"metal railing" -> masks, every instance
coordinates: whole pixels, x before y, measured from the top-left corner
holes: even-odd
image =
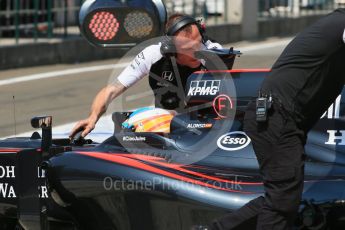
[[[78,25],[78,14],[81,4],[86,0],[0,0],[0,46],[7,45],[45,41],[53,39],[58,39],[76,36],[80,36]],[[185,13],[197,17],[202,17],[209,24],[223,23],[227,21],[225,7],[227,0],[162,0],[166,5],[169,14],[176,12]]]
[[[17,44],[21,43],[47,41],[54,39],[62,39],[75,36],[80,36],[78,25],[78,15],[81,4],[86,0],[0,0],[0,46]],[[279,17],[298,17],[310,14],[325,14],[337,7],[345,5],[345,0],[258,0],[258,18],[267,20]],[[228,12],[231,10],[230,1],[226,0],[163,0],[169,15],[176,12],[185,13],[197,17],[202,17],[208,25],[228,23],[238,23],[230,16],[235,12]]]
[[[78,21],[78,15],[80,6],[84,0],[0,0],[0,45],[15,44],[30,42],[36,42],[39,40],[49,40],[55,38],[64,38],[72,36],[79,36],[79,31],[77,27]]]

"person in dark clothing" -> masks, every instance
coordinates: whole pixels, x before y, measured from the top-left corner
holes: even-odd
[[[217,229],[232,229],[252,218],[257,217],[257,229],[283,230],[292,229],[298,210],[303,191],[304,169],[304,161],[305,157],[304,148],[308,132],[341,92],[345,82],[345,9],[338,9],[318,21],[297,35],[285,49],[273,66],[271,73],[264,81],[261,88],[261,94],[265,97],[272,94],[273,103],[268,112],[268,118],[266,122],[256,121],[256,102],[250,103],[245,115],[243,129],[252,140],[253,146],[259,165],[259,170],[262,175],[265,194],[251,201],[238,210],[215,220],[210,226],[200,226],[194,229],[212,230]]]
[[[181,14],[174,14],[169,17],[166,26],[166,39],[156,44],[148,46],[141,52],[134,59],[117,78],[116,82],[109,84],[100,91],[94,99],[89,117],[78,122],[74,127],[70,134],[70,138],[73,138],[79,131],[83,130],[81,136],[84,137],[94,129],[96,123],[107,108],[109,103],[130,87],[143,78],[148,75],[150,87],[153,91],[155,99],[155,106],[158,107],[171,110],[176,110],[183,107],[185,102],[184,99],[185,85],[188,77],[194,72],[205,68],[201,60],[194,57],[194,52],[200,50],[207,49],[222,48],[221,45],[208,39],[203,33],[203,29],[200,22],[189,16]]]

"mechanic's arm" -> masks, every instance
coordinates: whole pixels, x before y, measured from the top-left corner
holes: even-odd
[[[157,62],[162,56],[160,52],[160,45],[152,45],[146,48],[134,58],[130,65],[125,68],[115,81],[104,88],[98,93],[94,100],[91,108],[91,112],[88,118],[78,122],[73,129],[70,134],[70,138],[74,138],[75,134],[83,130],[84,130],[80,136],[84,137],[94,129],[97,122],[101,116],[101,115],[105,113],[109,104],[113,100],[127,89],[133,85],[149,73],[151,67],[153,63]]]
[[[70,138],[74,138],[75,134],[82,130],[84,130],[80,136],[84,137],[94,129],[97,122],[101,116],[105,113],[110,102],[126,90],[126,87],[121,84],[120,82],[116,82],[116,83],[109,85],[105,87],[98,93],[93,101],[90,114],[88,118],[80,121],[77,123],[73,129],[70,134]]]

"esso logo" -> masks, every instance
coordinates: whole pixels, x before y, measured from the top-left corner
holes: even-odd
[[[217,141],[217,146],[222,149],[228,151],[236,151],[244,148],[250,144],[251,140],[245,133],[240,131],[235,131],[237,132],[231,132],[221,136]]]

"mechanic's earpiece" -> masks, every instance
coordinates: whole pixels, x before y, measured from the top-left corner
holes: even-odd
[[[163,37],[161,46],[160,50],[162,55],[167,58],[175,55],[176,53],[176,48],[171,36],[175,35],[177,32],[183,28],[188,25],[194,24],[197,26],[201,36],[202,36],[202,41],[204,44],[204,40],[205,26],[201,24],[201,20],[196,20],[195,18],[188,16],[183,16],[173,24],[167,31],[165,36]]]

